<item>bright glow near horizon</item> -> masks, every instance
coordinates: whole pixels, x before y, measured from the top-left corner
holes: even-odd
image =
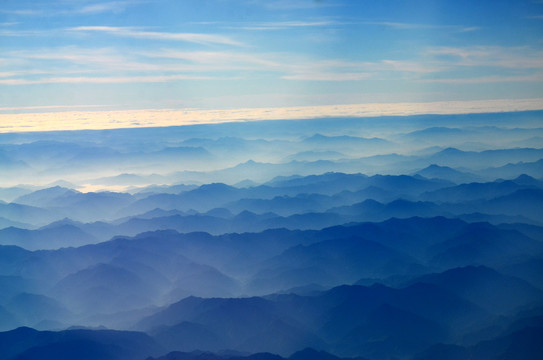
[[[201,124],[208,124],[228,122],[285,119],[302,119],[332,117],[358,117],[399,116],[425,114],[453,114],[543,110],[543,99],[529,99],[525,100],[496,100],[449,102],[407,103],[363,104],[294,107],[272,108],[251,108],[224,110],[210,110],[188,109],[184,110],[164,109],[155,109],[112,111],[73,111],[34,113],[10,114],[0,114],[0,133],[67,130],[92,130],[126,128],[175,126]]]

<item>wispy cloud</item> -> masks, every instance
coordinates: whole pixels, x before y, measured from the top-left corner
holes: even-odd
[[[474,46],[472,47],[441,47],[431,48],[427,50],[427,54],[440,57],[442,62],[447,62],[459,66],[469,66],[473,67],[477,66],[496,67],[515,69],[543,69],[543,50],[526,47],[510,47],[488,46]]]
[[[123,11],[129,6],[138,2],[136,1],[113,1],[111,2],[106,2],[86,5],[80,8],[73,10],[74,12],[82,14],[96,14],[100,13],[109,12],[118,13]]]
[[[227,65],[236,63],[237,64],[257,64],[272,67],[276,67],[281,66],[281,63],[267,59],[263,56],[252,54],[241,53],[226,51],[181,51],[169,49],[162,49],[162,50],[150,52],[140,52],[141,55],[152,58],[163,58],[185,60],[195,63],[202,64],[208,64]]]
[[[480,30],[480,27],[474,26],[451,25],[435,24],[430,24],[410,23],[400,22],[378,21],[366,21],[361,24],[382,26],[400,30],[416,30],[447,29],[452,31],[461,32],[468,32]]]
[[[0,84],[5,85],[23,85],[46,84],[112,84],[135,83],[151,83],[168,82],[184,80],[232,80],[232,78],[213,77],[205,76],[181,75],[165,75],[163,76],[143,76],[121,77],[55,77],[36,79],[24,79],[20,78],[10,79],[0,79]]]
[[[45,12],[41,10],[35,9],[18,9],[12,10],[0,9],[0,13],[23,16],[32,16],[43,15]]]
[[[13,29],[15,30],[0,30],[0,37],[30,37],[45,36],[49,36],[54,34],[58,34],[58,31],[52,30],[42,31],[44,30],[17,30]]]
[[[421,80],[421,82],[430,83],[458,84],[480,84],[497,83],[530,82],[543,82],[543,74],[536,74],[538,75],[518,76],[490,76],[482,77],[460,78],[427,79]]]
[[[46,110],[44,111],[52,110],[56,110],[75,109],[98,108],[111,108],[113,105],[108,105],[96,104],[92,105],[84,104],[80,104],[76,105],[55,105],[33,106],[24,106],[4,107],[0,107],[0,111],[6,112],[11,111],[26,111],[24,112],[39,110]]]
[[[237,29],[257,31],[264,31],[283,30],[297,28],[309,28],[329,26],[333,25],[337,25],[337,23],[332,21],[326,21],[294,21],[272,22],[252,23],[254,24],[237,25],[229,26],[229,28],[233,28]]]
[[[66,29],[70,31],[83,32],[99,32],[111,34],[117,36],[142,39],[164,40],[181,41],[203,44],[216,44],[242,46],[241,43],[227,36],[215,34],[191,33],[177,33],[161,32],[143,31],[128,27],[96,26],[81,26],[77,27]]]
[[[0,72],[0,78],[6,78],[19,76],[38,75],[45,74],[49,73],[47,71],[39,70],[19,70],[17,71],[8,71]]]
[[[332,0],[253,0],[249,3],[257,4],[265,7],[272,10],[295,10],[310,9],[320,7],[341,6],[342,4],[340,2]]]
[[[133,6],[143,2],[134,0],[132,1],[112,1],[96,3],[86,4],[81,5],[76,2],[71,3],[66,1],[66,6],[58,6],[54,7],[52,6],[28,9],[9,9],[11,10],[0,9],[0,13],[21,16],[41,16],[46,17],[72,15],[90,15],[110,12],[115,13],[120,13],[126,10],[129,6]]]
[[[344,81],[357,81],[366,80],[370,78],[374,79],[393,76],[398,76],[398,74],[424,74],[440,72],[447,69],[447,67],[434,62],[422,62],[402,60],[384,60],[372,62],[359,62],[339,60],[312,61],[308,59],[302,61],[298,61],[292,60],[286,63],[280,68],[288,74],[281,76],[282,79],[291,80],[318,81],[331,81],[335,82]]]
[[[9,79],[0,83],[6,85],[37,84],[52,82],[61,83],[69,83],[74,81],[72,76],[79,74],[93,74],[104,77],[109,76],[113,78],[112,82],[139,82],[174,81],[192,77],[196,74],[202,79],[212,79],[237,78],[244,75],[247,71],[266,71],[271,70],[280,71],[282,65],[258,55],[225,51],[182,51],[171,49],[165,49],[154,51],[147,51],[137,50],[121,52],[114,48],[82,48],[69,46],[62,48],[6,52],[0,60],[5,71],[0,72],[0,77],[17,79]],[[97,82],[108,83],[104,79],[94,80],[85,78],[76,80],[80,82]],[[40,74],[49,76],[56,75],[52,80],[45,77],[36,80],[30,76]],[[30,67],[41,70],[26,70]],[[168,75],[167,79],[161,76]]]
[[[335,82],[354,81],[358,81],[368,79],[371,75],[367,73],[335,73],[317,72],[314,73],[301,73],[289,75],[282,76],[281,79],[291,80],[314,81],[330,81]]]

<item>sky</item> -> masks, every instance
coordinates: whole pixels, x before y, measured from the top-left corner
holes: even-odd
[[[531,0],[165,0],[107,1],[103,0],[0,0],[0,113],[9,115],[74,112],[103,114],[124,110],[214,110],[299,107],[386,103],[460,102],[467,101],[535,99],[543,110],[543,26],[543,1]],[[17,116],[0,118],[1,122],[17,121]]]

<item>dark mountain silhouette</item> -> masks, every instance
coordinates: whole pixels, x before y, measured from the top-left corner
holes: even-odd
[[[288,360],[368,360],[362,357],[350,358],[340,358],[324,351],[319,351],[311,348],[307,348],[296,352],[289,357],[281,357],[281,356],[269,353],[255,353],[251,355],[236,355],[217,353],[194,351],[189,353],[185,352],[172,352],[164,356],[157,358],[149,358],[145,360]]]
[[[535,303],[543,301],[543,293],[525,281],[518,278],[505,276],[494,270],[483,266],[469,266],[461,268],[456,268],[437,274],[429,274],[415,279],[413,282],[421,282],[434,284],[448,291],[466,299],[491,312],[499,314],[507,314],[512,313],[520,307],[530,303]],[[500,293],[500,297],[495,295]]]
[[[46,331],[39,331],[29,328],[22,327],[17,329],[0,333],[0,359],[85,359],[92,360],[96,359],[125,360],[160,354],[163,350],[147,335],[143,333],[123,331],[103,330],[68,330],[56,332]]]
[[[430,248],[429,252],[435,254],[431,262],[437,266],[448,268],[458,266],[482,264],[487,265],[497,265],[509,262],[511,258],[525,256],[529,257],[533,254],[541,254],[543,251],[543,243],[532,239],[514,230],[500,230],[487,223],[474,223],[468,225],[460,234]]]
[[[371,287],[343,286],[312,296],[276,295],[266,298],[216,299],[186,298],[141,321],[137,328],[150,330],[159,342],[170,345],[185,344],[183,351],[190,351],[192,345],[183,341],[191,330],[203,336],[199,339],[210,346],[225,346],[236,350],[254,352],[250,349],[257,344],[260,349],[281,354],[287,353],[297,346],[326,346],[339,354],[390,354],[395,352],[385,350],[393,345],[399,353],[410,353],[422,350],[434,342],[449,338],[449,332],[472,326],[466,320],[484,319],[487,315],[483,310],[466,301],[432,285],[418,284],[399,290],[377,285]],[[317,329],[316,333],[307,332],[308,328]],[[410,336],[401,335],[409,328]],[[375,338],[387,339],[376,343]]]
[[[514,359],[523,360],[533,360],[540,359],[543,349],[541,339],[543,335],[543,327],[540,323],[539,326],[529,327],[519,330],[507,335],[502,336],[489,340],[481,342],[473,346],[465,347],[454,345],[438,344],[431,347],[412,359],[416,360],[444,359],[453,360],[461,360],[465,359],[482,360]]]
[[[402,199],[398,199],[387,204],[383,204],[373,200],[366,200],[360,203],[354,204],[350,206],[342,206],[326,210],[331,213],[336,213],[345,216],[345,220],[356,221],[364,220],[367,221],[382,221],[393,217],[402,218],[408,218],[413,216],[430,217],[440,215],[451,215],[449,212],[442,209],[437,205],[431,202],[414,202]]]
[[[385,277],[394,273],[410,273],[421,271],[415,260],[378,243],[361,238],[351,237],[353,238],[340,238],[321,242],[307,246],[298,245],[287,250],[280,255],[267,261],[260,266],[264,269],[255,275],[254,280],[249,285],[249,289],[259,293],[272,292],[276,289],[284,289],[314,283],[329,286],[337,285],[345,282],[351,283],[362,277]]]
[[[543,204],[543,189],[520,189],[510,194],[490,200],[484,204],[484,209],[489,213],[496,213],[510,215],[521,215],[541,222],[543,219],[539,210]]]
[[[534,257],[514,262],[510,264],[507,264],[499,268],[500,271],[504,273],[509,275],[518,277],[527,281],[537,287],[541,290],[543,290],[543,280],[540,275],[543,270],[543,256]]]

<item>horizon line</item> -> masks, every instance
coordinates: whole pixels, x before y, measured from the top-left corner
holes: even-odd
[[[436,115],[519,112],[543,110],[543,98],[534,98],[530,99],[509,99],[454,101],[377,103],[278,107],[243,108],[235,109],[155,109],[109,110],[75,110],[51,112],[16,113],[0,113],[0,133],[15,133],[60,131],[101,130],[181,126],[276,120],[296,120],[339,117],[344,118],[367,118],[389,116]],[[41,106],[26,107],[28,109],[39,109],[62,108],[73,109],[73,105]],[[103,105],[81,105],[81,108],[98,107]],[[23,110],[25,107],[4,108]]]

